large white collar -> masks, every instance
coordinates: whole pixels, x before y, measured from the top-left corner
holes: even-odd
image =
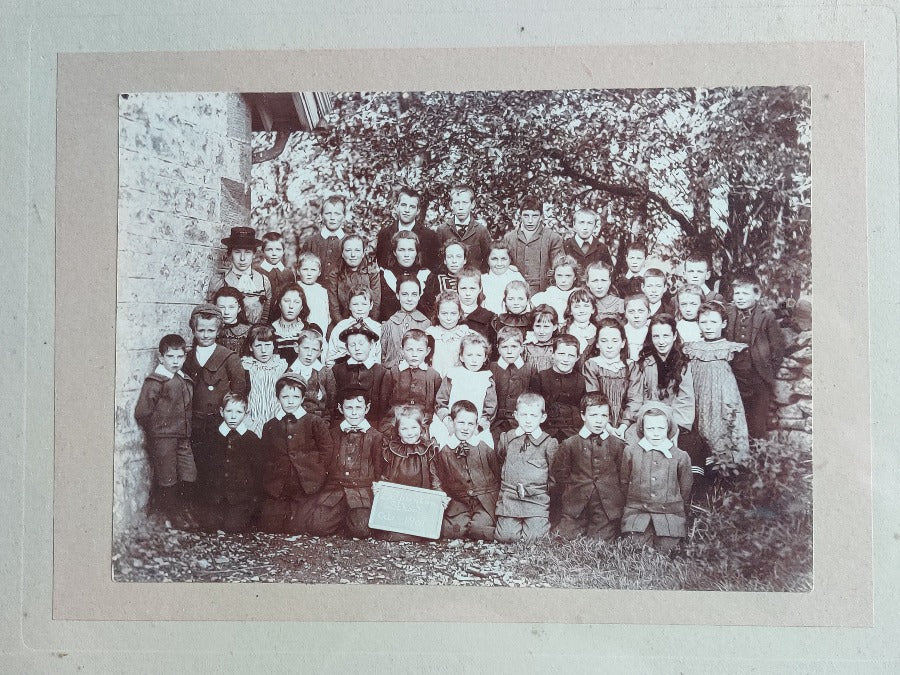
[[[520,369],[524,367],[524,361],[521,356],[516,359],[512,364],[510,364],[501,356],[497,361],[498,366],[505,371],[511,365],[512,365]]]
[[[370,423],[364,418],[359,424],[358,426],[352,427],[347,420],[342,421],[339,426],[340,426],[340,430],[346,433],[351,429],[357,429],[363,432],[367,432],[371,427]]]
[[[320,228],[320,234],[324,240],[325,239],[333,238],[344,239],[345,233],[342,227],[335,231],[331,231],[324,227]]]
[[[539,426],[537,429],[529,434],[533,440],[538,441],[542,437],[543,433]],[[514,431],[514,436],[518,438],[527,434],[519,425]]]
[[[652,443],[645,438],[641,438],[638,442],[638,445],[646,451],[651,451],[655,450],[661,452],[666,457],[670,459],[672,458],[672,454],[670,451],[674,445],[672,441],[668,439],[665,439],[656,443]]]
[[[231,430],[225,422],[223,421],[218,428],[219,433],[224,437],[228,435]],[[243,421],[234,429],[242,436],[245,434],[248,429]]]
[[[168,379],[172,379],[173,374],[161,364],[158,364],[153,372]],[[176,374],[180,376],[184,379],[186,379],[186,375],[179,369]]]
[[[605,429],[598,434],[592,434],[585,425],[579,432],[579,436],[585,439],[589,438],[593,435],[599,436],[601,440],[606,440],[609,435],[606,429]]]
[[[284,264],[280,262],[274,265],[265,260],[259,264],[259,268],[267,272],[269,272],[275,269],[282,271],[286,270]]]
[[[283,408],[279,408],[274,415],[275,419],[282,420],[287,414]],[[304,416],[305,416],[306,412],[302,406],[293,413],[298,420]]]
[[[318,359],[308,366],[303,364],[297,358],[290,368],[291,371],[300,373],[305,379],[309,379],[312,373],[320,371],[323,367],[322,362]]]
[[[408,362],[404,359],[398,363],[398,368],[401,372],[412,368]],[[428,371],[429,367],[425,362],[421,362],[416,368],[423,371]]]

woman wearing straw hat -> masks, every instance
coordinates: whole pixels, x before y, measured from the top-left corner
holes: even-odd
[[[210,280],[207,296],[210,300],[221,287],[228,286],[235,288],[243,294],[243,305],[247,319],[250,324],[267,323],[269,311],[272,300],[272,291],[270,282],[267,276],[252,268],[255,250],[262,245],[262,241],[256,238],[255,229],[248,227],[233,227],[229,236],[221,240],[227,248],[227,256],[231,263],[230,268],[224,272],[216,272]]]

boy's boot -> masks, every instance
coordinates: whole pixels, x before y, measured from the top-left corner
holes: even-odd
[[[192,530],[197,528],[197,515],[198,510],[196,486],[193,482],[182,481],[172,488],[173,492],[173,502],[170,517],[173,526],[179,529],[188,530]]]

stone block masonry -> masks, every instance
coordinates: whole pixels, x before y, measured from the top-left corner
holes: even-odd
[[[188,319],[193,306],[203,301],[209,276],[224,263],[221,240],[233,226],[249,225],[249,191],[251,160],[250,110],[241,96],[236,94],[176,93],[168,94],[126,94],[119,98],[119,167],[116,390],[114,468],[114,534],[140,524],[153,476],[144,448],[143,434],[134,420],[133,411],[144,377],[155,368],[157,342],[165,333],[178,333],[190,341]]]

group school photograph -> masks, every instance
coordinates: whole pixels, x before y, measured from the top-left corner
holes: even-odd
[[[119,99],[119,176],[112,575],[119,582],[211,581],[805,592],[812,589],[812,347],[810,91],[802,86],[775,87],[470,91],[220,93],[122,93]]]

